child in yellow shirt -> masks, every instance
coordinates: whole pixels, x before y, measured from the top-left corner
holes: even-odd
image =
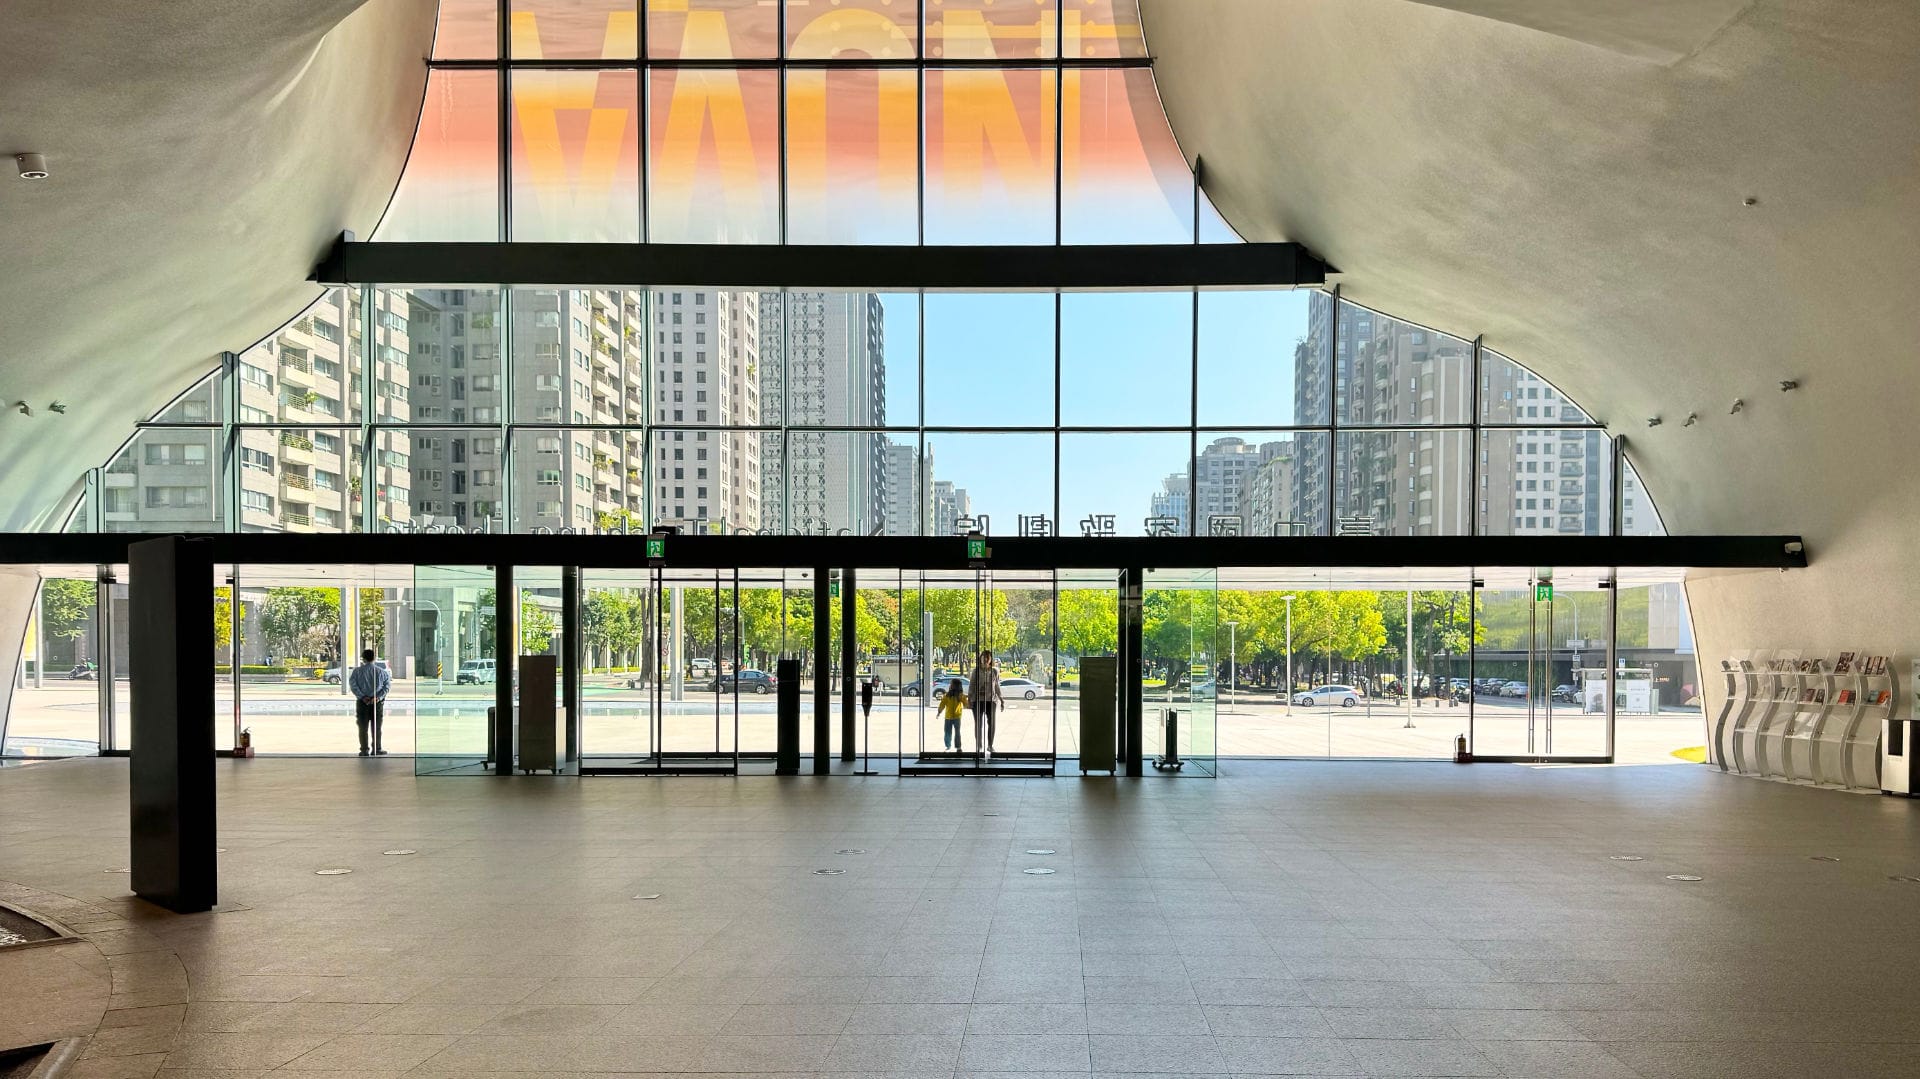
[[[961,718],[966,702],[966,693],[959,679],[955,677],[947,688],[938,705],[939,712],[943,720],[943,745],[956,752],[962,751],[961,738]]]

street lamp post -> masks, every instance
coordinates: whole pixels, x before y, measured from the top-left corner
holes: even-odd
[[[1238,620],[1229,620],[1228,624],[1230,632],[1230,651],[1229,655],[1230,671],[1229,706],[1231,706],[1237,691],[1237,632]]]
[[[1292,606],[1297,596],[1289,594],[1282,597],[1286,612],[1285,646],[1286,652],[1286,696],[1285,715],[1291,717],[1295,685],[1293,670],[1293,658],[1291,642],[1292,620]]]

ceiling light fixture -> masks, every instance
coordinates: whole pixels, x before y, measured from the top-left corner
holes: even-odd
[[[1692,426],[1697,422],[1699,417],[1697,412],[1690,412],[1683,423],[1683,426],[1688,427]]]
[[[25,416],[32,416],[32,408],[24,401],[20,401],[15,404],[16,411]]]
[[[57,401],[50,403],[47,407],[50,412],[58,414],[65,414],[67,411],[67,406],[62,402]]]
[[[1751,207],[1756,206],[1759,202],[1758,198],[1753,196],[1747,196],[1742,199],[1742,204],[1747,207]]]
[[[1646,421],[1648,428],[1660,426],[1663,421],[1658,415],[1650,418]]]
[[[49,175],[44,155],[36,153],[21,153],[15,155],[19,175],[22,179],[33,180],[45,179]]]
[[[1744,399],[1736,398],[1730,409],[1729,414],[1738,414],[1744,409]]]
[[[1797,380],[1781,380],[1779,384],[1781,392],[1786,392],[1794,390],[1800,386]]]

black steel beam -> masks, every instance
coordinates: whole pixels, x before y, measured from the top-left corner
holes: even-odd
[[[214,705],[213,559],[205,543],[166,537],[137,543],[130,550],[129,619],[132,753],[129,766],[131,886],[136,895],[179,914],[209,911],[217,901]]]
[[[1808,556],[1798,535],[1638,537],[1395,537],[991,538],[991,567],[996,570],[1105,569],[1134,565],[1157,569],[1260,567],[1503,567],[1578,566],[1793,569],[1807,566]],[[210,546],[213,562],[250,564],[569,565],[598,569],[647,568],[643,536],[433,532],[320,535],[260,533],[211,534],[194,538]],[[825,565],[885,566],[906,569],[964,569],[968,567],[963,537],[688,535],[669,538],[663,564],[671,568],[813,568]],[[107,533],[0,533],[0,565],[123,564],[130,545],[150,536]]]
[[[850,763],[855,760],[857,738],[855,682],[857,674],[858,654],[856,628],[856,608],[857,586],[855,569],[849,568],[842,571],[843,578],[840,591],[841,607],[841,659],[839,670],[841,693],[841,760]]]
[[[829,568],[818,565],[813,573],[813,619],[814,741],[812,757],[814,775],[827,775],[831,769],[831,701],[832,679],[829,663],[831,652],[831,614],[828,587]]]
[[[513,774],[516,754],[515,721],[517,702],[514,672],[519,651],[518,600],[513,571],[517,561],[494,562],[495,686],[494,720],[490,734],[491,757],[495,775],[509,776]]]
[[[1142,688],[1144,675],[1144,592],[1145,568],[1134,566],[1123,571],[1120,606],[1121,661],[1120,690],[1123,702],[1124,750],[1120,766],[1128,777],[1143,777],[1144,703]]]
[[[1318,286],[1334,271],[1300,244],[1288,243],[1037,246],[874,246],[475,242],[368,242],[340,239],[317,267],[313,278],[323,285],[513,285],[575,287],[641,287],[666,282],[714,288],[1007,291],[1227,288]]]

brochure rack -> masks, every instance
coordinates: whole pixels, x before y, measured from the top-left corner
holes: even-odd
[[[1798,652],[1781,652],[1766,661],[1758,679],[1754,705],[1735,733],[1736,761],[1742,774],[1760,776],[1780,773],[1777,751],[1780,737],[1798,702],[1797,679]],[[1775,759],[1769,759],[1765,751],[1770,743],[1776,747]]]
[[[1863,653],[1843,653],[1835,663],[1833,705],[1821,729],[1813,735],[1814,782],[1826,786],[1866,791],[1879,791],[1879,744],[1885,720],[1893,716],[1895,687],[1888,656]]]
[[[1743,756],[1744,744],[1740,733],[1749,729],[1765,706],[1762,684],[1764,653],[1755,653],[1733,659],[1736,670],[1737,692],[1734,706],[1729,712],[1718,737],[1723,770],[1745,775],[1751,771],[1747,757]]]
[[[1732,728],[1729,722],[1748,699],[1747,682],[1743,661],[1736,659],[1723,659],[1720,664],[1723,681],[1723,691],[1719,708],[1709,728],[1710,733],[1709,746],[1710,761],[1724,772],[1729,770],[1731,755],[1730,737]]]
[[[1777,762],[1776,777],[1795,783],[1810,784],[1817,782],[1814,757],[1815,740],[1825,721],[1832,713],[1833,703],[1837,695],[1828,663],[1822,658],[1800,660],[1797,666],[1797,705],[1781,733],[1777,757],[1769,753],[1769,760]]]

